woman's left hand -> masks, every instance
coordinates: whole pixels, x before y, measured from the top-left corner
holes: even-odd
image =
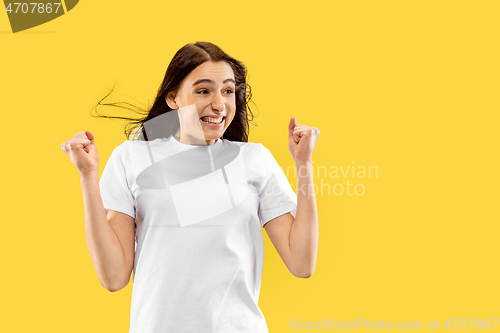
[[[297,123],[296,117],[292,117],[289,124],[289,149],[292,156],[295,161],[295,163],[312,161],[312,156],[315,145],[320,132],[319,128],[305,126]]]

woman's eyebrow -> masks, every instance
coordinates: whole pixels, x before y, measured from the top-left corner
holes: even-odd
[[[200,79],[195,82],[194,82],[192,86],[194,86],[198,84],[203,83],[215,84],[215,82],[213,80],[209,79]],[[229,78],[225,80],[224,79],[223,84],[224,84],[228,82],[233,82],[235,85],[235,83],[234,79],[230,78]]]

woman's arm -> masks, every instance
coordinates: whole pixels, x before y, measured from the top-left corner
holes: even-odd
[[[311,276],[314,271],[317,257],[319,232],[317,207],[316,202],[313,179],[313,175],[312,160],[305,162],[300,162],[296,164],[297,170],[297,207],[296,216],[291,228],[290,235],[290,247],[291,255],[294,260],[299,272],[307,277]]]
[[[118,291],[127,285],[130,279],[135,253],[135,220],[130,216],[110,210],[106,216],[100,191],[98,176],[98,167],[99,157],[94,136],[90,131],[84,131],[78,133],[69,140],[61,144],[61,148],[68,156],[79,172],[83,194],[85,221],[86,239],[91,258],[102,286],[111,291]]]
[[[293,275],[303,278],[308,278],[313,274],[316,264],[318,249],[319,230],[317,209],[313,179],[312,153],[320,130],[302,125],[296,126],[296,121],[293,117],[289,125],[289,147],[297,168],[297,207],[295,219],[291,213],[284,214],[266,223],[264,228],[283,261]]]
[[[313,181],[312,162],[296,163],[298,172],[297,189],[297,208],[295,220],[291,213],[289,213],[279,216],[265,224],[264,228],[274,246],[285,264],[289,270],[294,276],[302,278],[308,278],[313,274],[316,264],[318,249],[319,229],[317,209]]]
[[[133,267],[135,252],[135,220],[129,215],[111,210],[108,210],[108,216],[106,216],[99,188],[98,180],[96,175],[81,175],[81,182],[84,204],[86,238],[88,247],[92,261],[101,284],[105,288],[110,291],[117,291],[125,287],[129,281]]]

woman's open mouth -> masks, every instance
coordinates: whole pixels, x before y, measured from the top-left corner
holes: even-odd
[[[216,117],[206,116],[201,118],[200,119],[201,123],[206,126],[213,127],[220,127],[224,124],[225,118],[225,116]]]

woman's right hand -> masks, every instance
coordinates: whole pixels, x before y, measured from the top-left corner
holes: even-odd
[[[94,140],[94,135],[89,131],[82,132],[78,133],[70,139],[61,145],[61,149],[66,153],[81,175],[98,174],[98,166],[99,158],[97,149]]]

